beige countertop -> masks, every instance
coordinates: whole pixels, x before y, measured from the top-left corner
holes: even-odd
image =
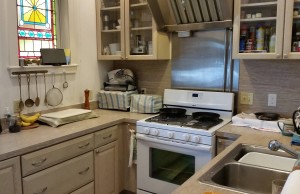
[[[290,145],[291,138],[283,136],[279,133],[267,132],[260,131],[253,129],[245,127],[238,127],[228,124],[222,128],[217,131],[217,134],[224,134],[222,133],[229,134],[236,134],[241,136],[237,140],[226,149],[218,155],[200,170],[194,174],[191,178],[173,192],[172,194],[203,194],[206,192],[215,192],[219,194],[226,194],[241,193],[237,192],[219,188],[204,184],[199,182],[198,179],[206,172],[225,156],[234,148],[241,143],[258,145],[262,146],[267,147],[270,140],[275,139],[288,146]],[[299,151],[300,147],[296,146],[292,146],[293,149],[298,149]]]
[[[143,114],[133,113],[121,111],[114,111],[108,110],[98,109],[93,111],[100,117],[91,119],[80,121],[64,125],[55,128],[45,125],[40,125],[38,128],[26,130],[16,133],[9,133],[0,135],[0,161],[6,159],[23,154],[58,143],[74,138],[97,131],[111,126],[125,122],[134,123],[138,120],[151,116],[152,115],[147,114]]]

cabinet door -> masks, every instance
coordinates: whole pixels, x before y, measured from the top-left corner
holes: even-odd
[[[94,182],[92,182],[88,184],[75,191],[69,194],[94,194]]]
[[[126,50],[126,59],[134,60],[157,59],[170,59],[170,42],[168,33],[158,32],[156,28],[156,25],[152,17],[152,14],[149,8],[146,0],[129,0],[125,2],[125,26],[126,34],[125,32]]]
[[[285,20],[284,37],[284,41],[283,58],[286,59],[300,59],[300,0],[286,0],[285,15]]]
[[[10,159],[0,162],[0,194],[20,194],[22,193],[21,182],[20,161],[19,156],[14,158]]]
[[[108,144],[95,149],[94,161],[95,167],[95,194],[115,194],[119,193],[118,184],[119,173],[118,172],[118,141],[115,141]]]
[[[96,0],[96,12],[97,40],[98,60],[119,60],[123,58],[125,54],[124,26],[124,0]]]
[[[234,8],[234,16],[233,39],[233,58],[238,59],[271,59],[282,58],[283,40],[284,17],[285,11],[285,0],[236,0]]]

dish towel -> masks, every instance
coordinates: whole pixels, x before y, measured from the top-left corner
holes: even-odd
[[[276,132],[280,133],[281,132],[279,128],[278,129],[277,121],[270,121],[260,120],[256,118],[255,114],[251,113],[251,114],[244,113],[240,113],[232,117],[232,125],[237,126],[241,126],[248,127],[259,130],[263,131]]]
[[[135,163],[136,163],[136,158],[137,154],[136,156],[137,151],[136,146],[136,138],[135,131],[132,129],[129,130],[130,134],[130,146],[129,150],[130,148],[129,160],[128,167],[132,167],[132,164]]]

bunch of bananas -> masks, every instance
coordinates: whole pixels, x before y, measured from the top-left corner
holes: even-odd
[[[20,113],[21,125],[22,127],[26,127],[31,125],[35,123],[35,121],[39,118],[41,114],[39,113],[37,113],[31,116],[23,115],[25,114]]]

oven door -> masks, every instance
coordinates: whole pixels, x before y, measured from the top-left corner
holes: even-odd
[[[198,170],[209,161],[210,161],[214,154],[212,146],[195,144],[188,144],[184,142],[176,141],[170,139],[154,137],[141,134],[137,134],[137,186],[139,190],[145,191],[158,194],[169,194],[194,174]],[[138,190],[137,193],[141,193]]]

